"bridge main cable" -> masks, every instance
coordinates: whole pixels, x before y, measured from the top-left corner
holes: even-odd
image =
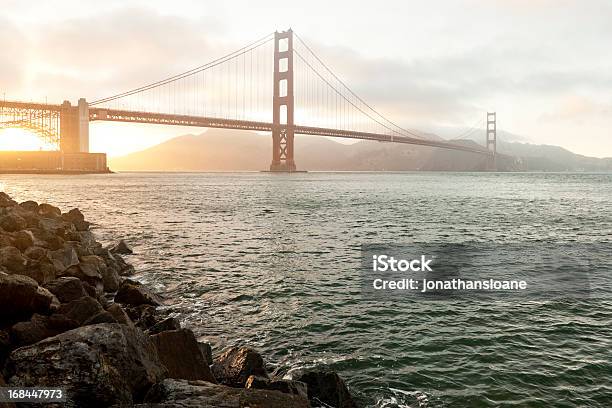
[[[132,95],[174,82],[198,73],[213,67],[217,66],[260,47],[273,39],[273,32],[237,50],[222,57],[216,59],[206,64],[194,68],[176,75],[124,92],[90,102],[89,105],[92,106],[101,104]]]

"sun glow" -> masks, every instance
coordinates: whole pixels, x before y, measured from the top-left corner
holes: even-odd
[[[8,129],[0,129],[0,150],[5,151],[27,151],[46,150],[50,150],[43,140],[37,135],[29,130],[18,128],[10,128]]]

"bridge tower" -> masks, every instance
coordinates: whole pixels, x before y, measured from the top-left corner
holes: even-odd
[[[495,171],[496,169],[496,131],[496,112],[487,113],[487,117],[486,140],[486,146],[487,150],[492,152],[492,156],[488,160],[488,170]]]
[[[60,109],[60,151],[67,153],[72,153],[89,152],[89,111],[88,104],[84,98],[78,100],[78,105],[73,107],[69,101],[64,101]]]
[[[270,166],[270,171],[277,172],[292,172],[297,170],[294,159],[294,95],[293,54],[293,33],[290,29],[283,32],[275,32],[274,41],[273,114],[273,124],[272,129],[273,149],[272,162]]]

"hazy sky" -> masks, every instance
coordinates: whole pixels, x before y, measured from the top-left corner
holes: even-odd
[[[74,102],[81,96],[91,100],[132,88],[207,62],[277,29],[293,28],[365,99],[402,125],[426,130],[439,126],[470,126],[487,110],[497,110],[499,128],[527,137],[534,142],[560,145],[579,153],[601,157],[612,154],[612,0],[518,0],[410,1],[246,1],[41,1],[1,0],[0,23],[0,92],[10,99],[59,102],[67,98]],[[200,130],[170,127],[96,123],[92,125],[92,149],[117,154],[140,149],[176,135]]]

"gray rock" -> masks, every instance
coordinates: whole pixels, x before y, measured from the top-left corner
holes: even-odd
[[[25,201],[19,204],[20,207],[27,211],[33,212],[37,212],[38,208],[38,203],[34,201],[30,200],[26,201]]]
[[[252,375],[246,380],[245,388],[250,389],[260,389],[273,390],[281,392],[300,396],[305,399],[308,399],[307,386],[305,383],[297,381],[281,379],[269,379]]]
[[[56,207],[46,203],[43,203],[38,205],[37,210],[38,215],[42,217],[51,218],[57,218],[61,216],[61,211],[60,209]]]
[[[46,284],[45,288],[55,295],[61,303],[67,303],[81,298],[87,295],[82,283],[77,277],[61,277]]]
[[[154,334],[158,334],[165,331],[177,330],[181,330],[180,322],[176,318],[172,317],[167,318],[162,320],[158,322],[148,329],[148,334],[152,335]]]
[[[163,300],[159,295],[155,294],[139,282],[127,279],[121,283],[121,284],[115,296],[115,301],[119,303],[137,306],[145,304],[156,306],[162,305]]]
[[[161,361],[168,370],[168,376],[172,378],[191,380],[202,380],[216,383],[215,379],[212,374],[209,367],[201,353],[195,336],[191,330],[186,329],[167,331],[150,336],[157,349]]]
[[[134,324],[130,318],[120,305],[115,303],[111,303],[106,310],[108,312],[113,316],[118,323],[133,326]]]
[[[152,385],[161,381],[166,373],[157,355],[155,347],[146,335],[136,328],[114,323],[93,325],[78,328],[44,340],[30,346],[20,348],[12,352],[7,363],[7,381],[11,386],[30,387],[52,386],[66,388],[69,400],[65,406],[80,407],[109,406],[115,404],[122,406],[131,406],[134,400],[139,400]]]
[[[79,264],[79,259],[77,254],[74,248],[69,246],[65,246],[65,247],[57,250],[48,252],[48,257],[53,264],[58,274],[63,273],[67,269],[71,267]]]
[[[18,248],[21,252],[25,251],[32,246],[34,242],[34,238],[33,234],[29,231],[25,230],[22,230],[15,232],[13,236],[14,240],[14,246]]]
[[[102,282],[105,292],[115,292],[119,289],[120,279],[116,270],[108,267],[105,261],[102,257],[95,255],[88,255],[80,258],[82,268],[89,268],[101,277]]]
[[[133,253],[133,251],[129,245],[128,245],[123,239],[118,242],[112,247],[110,248],[110,252],[114,254],[119,254],[128,255]]]
[[[277,391],[250,389],[238,389],[202,381],[194,381],[167,379],[151,387],[145,398],[145,404],[135,407],[171,407],[198,408],[202,407],[221,408],[310,408],[308,400],[300,396],[281,393]]]
[[[216,358],[214,360],[212,367],[212,373],[219,383],[233,387],[244,387],[247,380],[251,375],[267,378],[268,377],[263,359],[259,353],[252,349],[247,347],[232,347]]]
[[[18,215],[14,214],[9,214],[4,216],[0,217],[0,227],[6,231],[13,232],[21,230],[27,227],[27,223],[25,219]]]
[[[11,246],[0,248],[0,265],[6,267],[10,272],[14,273],[18,273],[23,272],[26,268],[27,263],[27,259],[22,255],[18,248]]]
[[[25,250],[24,255],[29,258],[35,260],[40,260],[47,257],[47,250],[41,247],[37,246],[31,246]]]
[[[20,275],[10,275],[0,271],[0,318],[4,318],[10,320],[22,318],[28,319],[33,313],[50,314],[59,307],[59,302],[55,296],[47,290],[41,287],[32,279],[28,277]]]
[[[62,304],[58,310],[58,313],[62,314],[75,321],[80,325],[82,325],[88,320],[94,316],[102,312],[103,308],[97,300],[89,296],[85,296],[65,304]]]
[[[201,352],[206,362],[209,366],[213,364],[212,352],[212,348],[210,344],[208,343],[202,342],[198,342],[198,345]]]
[[[301,374],[296,380],[307,384],[308,398],[314,404],[318,404],[323,403],[338,408],[358,408],[352,397],[345,383],[339,375],[332,371],[311,371]]]
[[[92,325],[92,324],[109,323],[119,323],[113,316],[113,315],[108,312],[103,310],[97,314],[86,320],[83,324],[83,326]]]
[[[63,315],[56,314],[49,316],[34,314],[30,321],[17,323],[10,329],[10,335],[12,342],[16,347],[20,347],[36,343],[46,338],[51,337],[66,331],[76,328],[77,324]]]

